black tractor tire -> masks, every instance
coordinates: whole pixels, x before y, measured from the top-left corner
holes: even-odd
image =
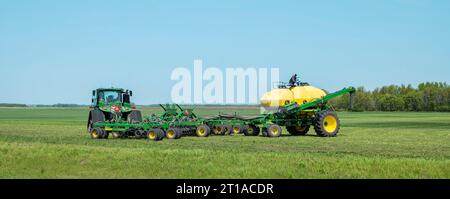
[[[110,132],[108,131],[104,131],[104,133],[102,137],[102,139],[108,139],[109,137]]]
[[[169,128],[166,132],[166,138],[171,139],[177,139],[181,138],[182,134],[182,130],[178,128]]]
[[[282,133],[282,129],[279,125],[273,124],[267,127],[267,136],[270,137],[280,137]]]
[[[146,132],[144,130],[140,129],[138,130],[137,130],[133,133],[135,134],[134,137],[140,139],[141,138],[145,138],[146,136]]]
[[[165,136],[165,134],[163,130],[158,128],[156,129],[152,129],[147,132],[146,137],[147,139],[155,141],[159,141],[163,139]]]
[[[224,135],[230,135],[232,131],[232,126],[230,125],[223,125],[225,130],[224,133]]]
[[[260,132],[260,128],[255,125],[248,125],[246,129],[243,132],[245,136],[258,136]]]
[[[105,135],[107,132],[103,129],[99,127],[95,127],[90,130],[90,134],[92,139],[102,139]]]
[[[289,133],[290,134],[294,136],[302,136],[307,134],[310,128],[310,126],[308,125],[303,125],[299,126],[290,126],[286,127],[286,128]]]
[[[91,110],[89,114],[87,125],[87,131],[90,133],[93,128],[93,124],[97,122],[104,122],[105,120],[105,116],[103,112],[99,110]]]
[[[267,137],[268,136],[267,131],[267,127],[263,127],[261,130],[262,135],[265,137]]]
[[[206,125],[201,125],[197,127],[196,131],[196,135],[199,137],[208,137],[211,131],[210,127]]]
[[[314,128],[316,132],[317,135],[323,137],[333,137],[337,135],[340,129],[340,121],[337,115],[334,111],[326,110],[316,113],[314,123]]]
[[[222,125],[217,125],[213,127],[213,133],[216,135],[225,135],[226,131],[226,127]]]
[[[141,123],[142,121],[142,115],[140,111],[138,110],[133,110],[128,114],[127,119],[127,121],[134,124],[137,123]]]

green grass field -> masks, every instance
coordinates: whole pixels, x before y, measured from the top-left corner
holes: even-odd
[[[80,108],[68,109],[54,108],[0,108],[0,178],[422,178],[450,178],[450,113],[339,113],[342,126],[339,136],[332,138],[317,137],[312,129],[308,135],[296,137],[287,135],[280,138],[233,136],[211,136],[207,138],[184,137],[179,140],[165,140],[156,142],[139,139],[120,139],[92,140],[86,132],[87,109]],[[243,108],[229,107],[226,112],[238,111],[242,114],[256,114],[259,110],[252,108]],[[199,115],[216,114],[224,108],[197,109]],[[159,112],[159,109],[146,108],[143,113]]]

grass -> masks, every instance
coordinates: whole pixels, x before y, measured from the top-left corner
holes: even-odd
[[[342,125],[339,137],[329,138],[316,137],[313,130],[306,136],[284,136],[280,138],[233,136],[211,136],[207,138],[184,137],[179,140],[165,140],[158,142],[130,139],[91,140],[85,130],[88,110],[83,108],[0,108],[0,178],[421,178],[450,178],[450,113],[339,113]],[[236,111],[245,115],[258,114],[258,108],[227,108],[227,113]],[[198,115],[208,115],[223,112],[223,108],[210,108],[197,109]],[[144,114],[160,112],[158,108],[145,108]]]

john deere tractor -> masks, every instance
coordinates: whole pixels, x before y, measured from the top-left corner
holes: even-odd
[[[140,111],[135,109],[135,107],[131,104],[130,99],[132,95],[132,91],[121,89],[123,88],[100,88],[92,91],[92,103],[91,108],[88,119],[87,125],[87,129],[90,134],[92,138],[97,139],[108,138],[110,133],[111,133],[113,137],[144,136],[145,136],[145,132],[134,131],[120,132],[113,132],[109,129],[105,128],[94,127],[93,124],[97,123],[112,122],[142,123],[142,116]]]

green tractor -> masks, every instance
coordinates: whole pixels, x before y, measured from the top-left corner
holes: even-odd
[[[123,88],[100,88],[92,91],[92,104],[90,107],[90,111],[87,124],[87,129],[90,134],[92,138],[97,139],[108,138],[110,133],[116,138],[123,137],[133,136],[138,137],[144,137],[146,133],[138,130],[134,131],[129,131],[122,133],[116,132],[112,132],[111,129],[94,127],[93,124],[98,122],[102,123],[107,122],[125,122],[134,124],[142,122],[142,116],[140,111],[135,109],[134,105],[130,102],[130,98],[132,95],[132,91],[121,89]]]

